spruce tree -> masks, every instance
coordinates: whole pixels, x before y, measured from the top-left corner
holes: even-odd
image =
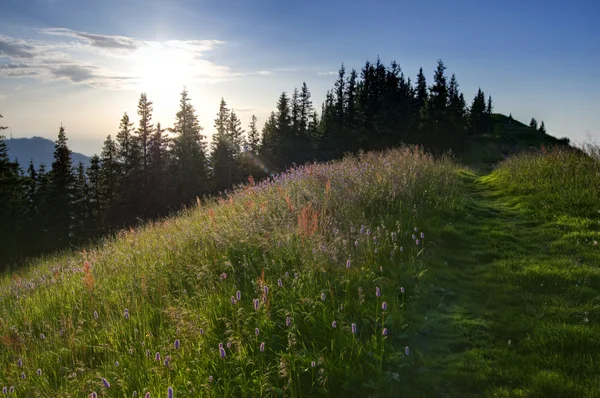
[[[161,124],[157,123],[154,133],[149,139],[148,152],[148,191],[152,193],[150,203],[150,211],[153,216],[161,215],[165,215],[171,201],[170,194],[170,183],[168,170],[169,162],[169,155],[168,151],[169,139],[164,135],[165,130],[161,128]]]
[[[469,116],[471,129],[472,133],[476,135],[484,133],[487,129],[486,118],[485,114],[486,110],[485,97],[483,91],[479,88],[477,93],[473,100],[471,107]]]
[[[415,108],[417,115],[417,134],[413,141],[416,143],[422,143],[424,134],[425,134],[427,127],[427,122],[429,118],[428,113],[428,105],[429,99],[426,78],[423,72],[423,68],[421,67],[417,76],[417,79],[415,93],[415,99],[416,103]]]
[[[23,219],[22,212],[24,203],[20,185],[19,170],[19,165],[15,162],[11,162],[9,158],[4,136],[0,135],[0,230],[0,241],[3,249],[0,253],[0,260],[6,260],[11,258],[17,254],[19,250],[19,239],[22,229],[21,223]]]
[[[430,147],[439,151],[447,150],[451,144],[451,139],[449,139],[446,129],[448,124],[448,87],[446,78],[444,72],[446,68],[442,60],[438,60],[437,67],[434,74],[434,82],[430,89],[429,112],[429,123],[427,123],[429,130],[426,134],[426,140],[425,144]]]
[[[538,124],[536,119],[534,118],[532,118],[530,122],[529,127],[535,130],[539,129],[538,128]]]
[[[493,111],[492,100],[491,96],[489,96],[486,109],[487,130],[487,131],[491,133],[493,126],[493,117],[492,119]]]
[[[153,103],[147,99],[146,93],[142,93],[138,102],[138,110],[137,112],[140,117],[139,126],[137,131],[140,142],[142,153],[142,161],[144,170],[146,170],[148,166],[148,149],[150,137],[153,131],[153,125],[151,124],[153,108]]]
[[[257,127],[257,119],[255,115],[252,115],[250,123],[248,127],[247,151],[255,156],[257,154],[260,146],[260,136]]]
[[[88,197],[89,213],[87,229],[90,237],[94,237],[99,236],[102,230],[103,215],[102,210],[101,181],[101,158],[95,153],[90,160],[90,165],[86,171],[86,173],[88,184]]]
[[[119,217],[119,207],[122,200],[123,193],[121,189],[122,174],[119,162],[120,155],[117,143],[108,135],[103,145],[100,157],[101,159],[101,166],[99,188],[99,214],[102,220],[101,226],[114,227],[120,227],[125,225],[124,220]]]
[[[232,167],[231,144],[228,133],[230,113],[226,101],[222,98],[220,104],[218,113],[214,121],[214,126],[217,133],[213,135],[213,139],[211,147],[212,181],[214,186],[217,191],[221,191],[232,187]]]
[[[175,136],[172,142],[173,161],[175,184],[175,192],[181,203],[188,204],[206,192],[207,174],[207,161],[205,143],[203,142],[204,136],[200,133],[204,130],[200,125],[186,88],[184,87],[180,100],[180,108],[176,115],[176,119],[174,127],[169,130],[175,134]]]
[[[55,144],[54,159],[49,175],[50,183],[50,199],[53,211],[49,215],[49,227],[51,231],[49,238],[53,240],[55,248],[65,247],[72,242],[75,192],[75,180],[72,169],[71,151],[68,147],[64,126],[61,126],[59,131],[58,138]]]
[[[546,134],[546,130],[545,126],[544,121],[542,121],[539,127],[539,130],[538,131],[543,134]]]
[[[290,108],[290,101],[285,92],[282,92],[277,103],[276,120],[276,127],[278,139],[276,142],[278,145],[277,152],[279,152],[279,156],[277,156],[277,162],[276,166],[279,171],[285,170],[293,162],[294,152],[293,144],[289,138],[292,138]]]
[[[88,240],[90,231],[88,230],[90,218],[89,207],[89,188],[84,164],[79,162],[75,172],[73,207],[73,242],[81,243]]]

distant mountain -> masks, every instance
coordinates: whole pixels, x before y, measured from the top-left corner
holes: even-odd
[[[31,138],[20,138],[6,139],[5,142],[7,146],[9,156],[11,160],[17,159],[22,168],[26,170],[32,158],[37,169],[41,163],[45,164],[48,171],[53,161],[54,145],[54,141],[40,137],[33,137]],[[73,166],[77,166],[79,162],[83,162],[86,167],[89,165],[90,157],[73,151],[72,156]]]

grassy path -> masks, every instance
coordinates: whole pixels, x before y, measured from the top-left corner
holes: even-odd
[[[464,174],[464,184],[469,196],[467,212],[456,216],[441,233],[442,238],[434,258],[429,259],[429,284],[418,301],[423,320],[410,328],[408,336],[412,341],[416,366],[404,386],[406,396],[417,397],[600,397],[600,249],[593,239],[600,232],[600,223],[589,219],[557,215],[552,221],[537,219],[520,206],[521,199],[505,195],[497,188],[492,178]]]

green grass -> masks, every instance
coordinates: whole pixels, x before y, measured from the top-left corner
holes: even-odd
[[[264,396],[501,397],[600,397],[600,214],[598,210],[599,163],[575,151],[553,150],[510,157],[489,175],[477,175],[446,159],[435,160],[421,153],[405,149],[293,170],[267,184],[243,186],[226,199],[185,211],[181,216],[121,234],[85,251],[39,260],[27,269],[4,275],[0,283],[0,386],[15,386],[15,396],[86,396],[93,390],[100,396],[165,396],[170,386],[178,397]],[[222,343],[226,357],[221,359],[218,344]],[[110,388],[103,387],[102,378],[110,382]],[[232,304],[238,290],[242,298]]]
[[[427,270],[424,262],[443,214],[462,206],[463,195],[451,161],[436,161],[421,153],[403,149],[384,154],[371,154],[333,164],[315,165],[293,170],[270,184],[243,187],[228,198],[135,231],[125,231],[95,248],[39,261],[26,270],[6,275],[0,283],[0,363],[0,385],[14,386],[18,397],[42,396],[81,397],[95,391],[101,396],[164,395],[170,386],[177,396],[272,396],[391,395],[407,380],[401,370],[412,365],[413,355],[405,355],[409,340],[404,329],[416,315],[411,309]],[[410,235],[425,232],[418,246]],[[226,358],[220,356],[219,344],[223,344]],[[102,377],[110,383],[110,389],[103,386]],[[232,304],[239,290],[241,298]]]

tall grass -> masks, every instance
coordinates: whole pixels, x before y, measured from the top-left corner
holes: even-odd
[[[453,164],[448,160],[436,161],[417,149],[406,148],[380,154],[368,154],[334,163],[299,167],[260,184],[250,183],[218,201],[186,211],[182,215],[135,230],[124,231],[94,248],[33,263],[28,269],[4,275],[0,283],[0,386],[14,387],[16,396],[42,396],[81,397],[96,392],[98,396],[165,396],[170,386],[176,396],[319,396],[392,391],[404,378],[402,369],[411,364],[412,355],[403,331],[410,316],[410,304],[424,269],[422,259],[437,231],[428,229],[428,223],[461,203],[462,195]]]
[[[573,216],[600,218],[600,160],[581,151],[570,148],[543,149],[539,151],[520,154],[509,158],[500,164],[498,169],[490,176],[491,180],[496,182],[505,192],[518,196],[522,204],[528,209],[536,214],[551,218],[563,214]]]

